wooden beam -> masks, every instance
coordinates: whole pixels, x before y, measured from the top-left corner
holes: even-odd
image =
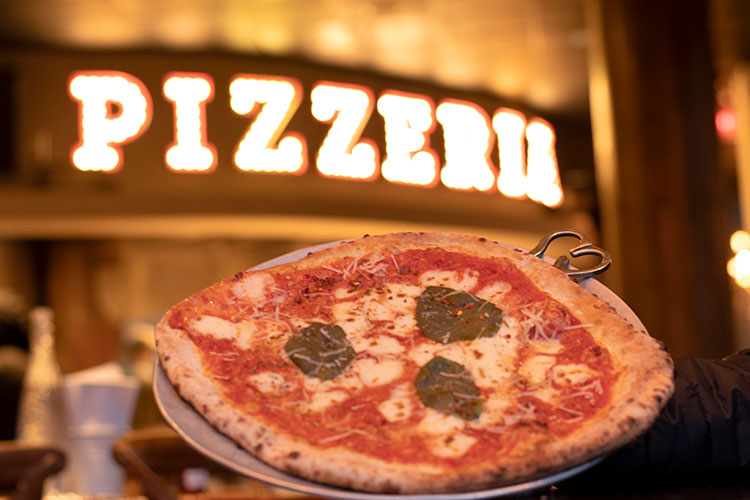
[[[588,0],[586,6],[591,37],[591,107],[604,245],[614,254],[614,288],[628,302],[654,336],[664,341],[673,355],[720,356],[730,351],[732,334],[728,278],[725,270],[728,233],[720,185],[713,120],[714,103],[712,62],[709,44],[708,10],[706,1]]]

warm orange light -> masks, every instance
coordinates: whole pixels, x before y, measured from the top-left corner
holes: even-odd
[[[742,250],[750,250],[750,234],[746,231],[742,230],[738,230],[733,233],[730,238],[730,246],[732,250],[736,253]]]
[[[381,175],[390,182],[426,187],[433,186],[437,183],[437,154],[429,146],[429,135],[435,127],[433,102],[428,97],[414,94],[401,93],[389,90],[382,93],[377,102],[377,110],[384,119],[385,130],[386,155],[381,167]]]
[[[80,71],[73,74],[69,82],[69,94],[79,102],[79,141],[71,150],[71,161],[78,170],[111,172],[116,170],[122,165],[122,150],[120,146],[136,138],[147,128],[151,118],[151,102],[149,93],[141,81],[129,74],[115,71]]]
[[[735,254],[727,263],[727,273],[736,281],[739,286],[750,289],[750,234],[746,231],[741,230],[733,233],[730,239],[730,245]]]
[[[737,131],[738,121],[736,113],[731,108],[720,108],[715,115],[715,127],[720,138],[727,141],[733,140]]]
[[[492,121],[493,128],[497,136],[499,156],[499,173],[497,184],[499,191],[506,196],[514,198],[522,198],[526,196],[526,187],[525,154],[524,156],[526,120],[523,114],[514,110],[503,108],[496,111]]]
[[[562,204],[563,196],[555,152],[555,135],[553,129],[546,121],[537,118],[531,120],[526,130],[526,138],[528,143],[527,164],[527,191],[529,198],[550,207],[557,207]]]
[[[209,172],[215,168],[217,160],[216,147],[206,141],[205,105],[213,99],[214,92],[213,81],[209,75],[193,73],[184,73],[174,72],[166,75],[163,86],[163,91],[165,98],[174,104],[174,131],[175,141],[166,149],[165,160],[168,169],[175,171],[198,172]]]
[[[372,140],[364,140],[357,142],[372,112],[373,106],[373,95],[371,90],[365,87],[327,82],[317,83],[311,93],[312,106],[311,110],[314,117],[323,123],[332,123],[329,131],[318,150],[316,167],[321,174],[328,177],[342,177],[355,180],[372,180],[377,176],[379,159],[377,147]]]
[[[305,171],[307,164],[306,142],[301,134],[290,132],[279,138],[302,100],[302,86],[296,79],[283,77],[243,74],[235,77],[229,86],[230,106],[237,113],[243,115],[251,114],[256,108],[256,104],[263,104],[254,121],[238,145],[234,157],[236,166],[244,171],[300,174]]]
[[[728,262],[727,269],[728,273],[734,278],[738,285],[744,288],[750,288],[750,250],[741,250]]]
[[[490,152],[492,145],[492,136],[489,118],[484,110],[475,104],[466,101],[444,100],[437,108],[436,113],[437,121],[441,124],[444,131],[445,149],[445,164],[441,172],[441,180],[444,185],[450,188],[463,190],[476,189],[486,192],[495,186],[495,171],[490,159]]]

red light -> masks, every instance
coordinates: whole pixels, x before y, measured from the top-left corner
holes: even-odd
[[[718,135],[725,140],[732,140],[735,136],[737,129],[737,117],[734,111],[728,108],[722,108],[717,111],[715,115],[715,124]]]

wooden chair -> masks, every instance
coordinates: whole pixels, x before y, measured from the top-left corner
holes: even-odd
[[[11,500],[40,500],[42,496],[44,481],[51,476],[59,472],[64,468],[66,461],[65,453],[57,447],[29,445],[15,441],[0,441],[0,491],[11,492]]]
[[[274,499],[283,498],[282,494],[261,483],[244,478],[206,457],[194,449],[168,427],[158,427],[147,429],[133,430],[120,437],[113,445],[113,453],[116,461],[123,466],[127,474],[140,482],[142,493],[150,500],[205,500]],[[229,492],[212,492],[188,493],[180,490],[180,474],[187,469],[205,469],[214,475],[230,478],[245,479],[240,490]]]

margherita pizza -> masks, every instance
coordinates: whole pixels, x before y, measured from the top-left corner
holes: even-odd
[[[399,493],[455,492],[483,489],[525,481],[575,466],[627,443],[650,426],[673,391],[672,360],[656,340],[631,326],[610,307],[548,263],[513,247],[471,236],[448,233],[401,233],[361,238],[317,251],[298,261],[263,270],[245,271],[195,294],[173,307],[156,327],[156,342],[162,368],[178,392],[213,426],[269,465],[310,480],[363,491]]]

